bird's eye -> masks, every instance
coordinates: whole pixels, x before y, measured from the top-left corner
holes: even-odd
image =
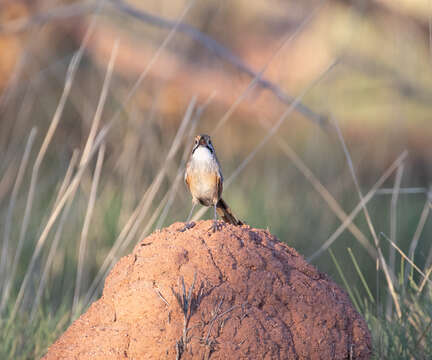
[[[198,140],[196,138],[195,143],[195,145],[198,144]]]

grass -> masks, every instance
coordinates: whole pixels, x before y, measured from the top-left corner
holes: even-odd
[[[20,125],[1,128],[8,136],[0,136],[0,147],[4,154],[0,160],[0,227],[1,231],[0,282],[0,359],[39,359],[49,346],[101,293],[104,279],[113,264],[147,234],[172,222],[185,220],[190,207],[190,198],[182,184],[184,166],[189,154],[191,140],[196,133],[214,131],[213,139],[225,174],[224,197],[238,216],[253,226],[266,228],[302,253],[346,288],[356,309],[363,314],[373,335],[375,359],[427,359],[432,357],[432,288],[430,284],[432,259],[430,210],[431,206],[421,169],[413,165],[417,154],[407,155],[402,147],[380,133],[375,141],[356,141],[356,136],[345,135],[350,126],[331,126],[325,131],[311,123],[300,126],[294,110],[301,101],[326,97],[333,80],[337,89],[341,81],[332,71],[335,61],[306,86],[290,107],[285,107],[275,119],[259,119],[254,123],[235,123],[232,119],[240,103],[245,100],[273,59],[312,20],[311,16],[304,19],[294,36],[285,36],[275,52],[243,91],[221,115],[213,94],[204,100],[192,96],[187,107],[181,108],[181,123],[162,121],[156,94],[150,107],[142,106],[136,96],[145,84],[145,92],[158,94],[148,75],[173,38],[178,25],[173,27],[132,86],[115,75],[118,41],[113,47],[107,68],[103,74],[83,53],[97,20],[93,20],[81,46],[61,72],[29,86],[26,94],[31,97],[47,95],[50,102],[17,105],[11,98],[3,105]],[[187,293],[183,284],[183,304],[191,303]],[[195,216],[207,216],[202,208]],[[187,14],[187,7],[178,21]]]
[[[426,286],[430,279],[424,275],[416,279],[412,273],[405,284],[404,279],[403,265],[398,276],[399,280],[396,284],[396,295],[401,305],[401,316],[391,311],[392,306],[386,309],[386,302],[377,285],[375,297],[371,292],[356,258],[352,251],[348,249],[350,257],[365,290],[368,296],[360,295],[359,288],[355,288],[347,282],[344,273],[332,251],[330,253],[342,281],[358,311],[364,315],[372,334],[374,349],[374,359],[429,359],[432,355],[432,336],[430,331],[432,324],[432,293],[430,284]],[[384,295],[389,296],[387,288],[383,288]]]

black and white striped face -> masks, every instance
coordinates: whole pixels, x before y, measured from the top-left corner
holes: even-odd
[[[202,135],[198,135],[195,137],[194,144],[192,152],[192,154],[201,146],[206,148],[211,152],[209,153],[214,154],[215,151],[213,146],[209,135],[203,134]]]

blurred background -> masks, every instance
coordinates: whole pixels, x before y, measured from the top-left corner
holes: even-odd
[[[194,134],[211,134],[225,177],[224,197],[236,215],[253,227],[266,228],[346,288],[357,309],[365,316],[373,333],[376,358],[430,358],[432,354],[432,297],[429,277],[432,263],[431,181],[432,177],[432,2],[428,0],[227,1],[139,0],[1,0],[0,9],[0,279],[1,358],[39,358],[60,333],[101,294],[104,277],[113,264],[147,234],[174,222],[185,221],[192,201],[182,181]],[[361,208],[359,191],[367,199],[366,209]],[[204,219],[213,213],[200,211]]]

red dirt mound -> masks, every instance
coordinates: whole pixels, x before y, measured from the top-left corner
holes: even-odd
[[[119,261],[106,279],[103,295],[51,346],[45,359],[283,359],[367,359],[371,356],[371,337],[364,320],[354,309],[345,293],[333,281],[310,265],[293,249],[280,242],[267,231],[224,224],[221,231],[214,233],[210,230],[212,221],[201,221],[191,229],[181,232],[185,224],[177,223],[151,235],[138,244],[132,253]]]

